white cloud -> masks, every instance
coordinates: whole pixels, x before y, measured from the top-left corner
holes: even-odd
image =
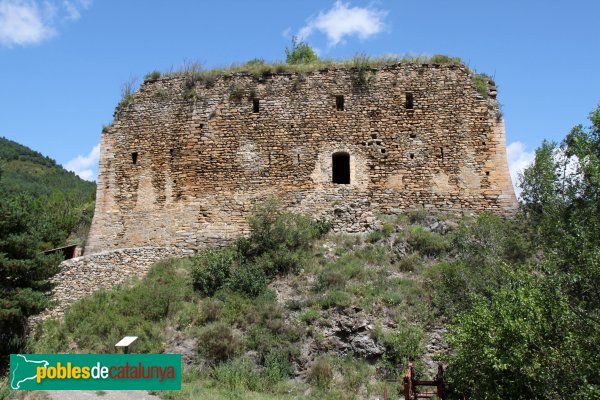
[[[41,11],[37,4],[6,0],[0,2],[0,43],[6,46],[31,44],[40,42],[51,37],[55,34],[55,30],[45,21]]]
[[[100,144],[96,144],[87,156],[79,155],[62,166],[66,169],[73,172],[83,179],[90,181],[96,180],[97,174],[98,165],[100,150]]]
[[[320,11],[317,17],[309,19],[306,26],[302,27],[298,32],[298,36],[301,40],[305,40],[316,31],[320,31],[327,36],[329,46],[332,47],[344,41],[344,37],[355,35],[364,40],[381,32],[385,27],[383,20],[389,12],[366,7],[350,7],[350,3],[345,3],[341,0],[337,0],[331,9],[325,12]]]
[[[81,11],[90,7],[92,0],[64,0],[60,2],[56,0],[0,0],[0,44],[7,47],[28,45],[40,43],[51,38],[57,34],[57,24],[76,20],[81,17]]]
[[[535,151],[526,151],[526,146],[520,140],[507,145],[507,154],[510,173],[515,192],[517,196],[520,196],[521,189],[518,185],[518,176],[523,173],[524,169],[531,165],[535,158]]]

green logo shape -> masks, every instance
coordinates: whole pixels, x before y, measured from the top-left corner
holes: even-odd
[[[181,354],[11,354],[9,381],[11,390],[181,390]]]

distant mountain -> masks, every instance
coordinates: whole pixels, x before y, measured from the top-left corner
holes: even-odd
[[[96,183],[83,180],[72,172],[66,170],[52,159],[16,142],[0,137],[0,200],[8,210],[22,209],[28,216],[24,220],[29,227],[26,230],[38,238],[40,251],[69,244],[84,244],[94,211]]]
[[[96,187],[95,183],[86,181],[80,178],[72,172],[66,170],[52,159],[27,147],[0,136],[0,169],[2,173],[0,180],[0,188],[11,194],[25,193],[37,197],[51,194],[56,191],[65,193],[69,192],[82,201],[88,200],[92,197]]]

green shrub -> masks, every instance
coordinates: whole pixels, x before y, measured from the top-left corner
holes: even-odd
[[[405,369],[409,362],[414,362],[419,360],[424,352],[423,338],[424,334],[422,329],[418,326],[409,324],[405,322],[400,322],[398,327],[394,332],[383,337],[383,343],[386,347],[386,351],[384,355],[384,361],[389,367],[398,371],[398,373],[402,373],[399,368]]]
[[[412,253],[401,258],[397,263],[399,270],[403,272],[410,272],[417,271],[423,262],[419,253]]]
[[[195,288],[207,296],[211,296],[228,282],[235,259],[235,252],[229,248],[215,250],[206,250],[197,257],[193,259],[192,271],[192,279]]]
[[[68,345],[68,333],[62,326],[59,320],[52,318],[43,322],[36,331],[37,335],[36,334],[35,352],[42,353],[57,353],[66,352]]]
[[[524,280],[497,291],[490,301],[481,299],[466,313],[462,314],[450,328],[448,339],[454,351],[448,358],[452,366],[448,371],[452,386],[460,393],[468,393],[474,398],[533,399],[586,398],[575,393],[586,385],[586,373],[592,372],[591,376],[598,376],[597,367],[589,366],[585,341],[579,341],[573,337],[572,330],[581,317],[573,313],[566,298],[558,289],[548,287],[538,278],[531,278],[529,272],[523,270]]]
[[[223,362],[238,354],[241,349],[241,344],[239,339],[235,334],[229,325],[223,322],[216,322],[203,327],[198,334],[198,353],[211,363],[218,363]]]
[[[260,376],[255,366],[251,361],[241,358],[243,359],[234,359],[215,366],[212,371],[212,377],[216,382],[218,386],[225,388],[231,391],[236,391],[240,392],[247,391],[255,391],[261,389],[260,384]]]
[[[488,75],[484,74],[474,74],[473,77],[473,82],[477,92],[485,98],[487,98],[488,94],[488,82],[491,78]]]
[[[288,378],[291,372],[290,354],[285,350],[279,350],[275,349],[267,354],[265,358],[263,376],[266,383],[272,385],[280,381]]]
[[[477,268],[494,266],[502,263],[521,264],[525,262],[530,253],[529,246],[524,238],[522,230],[517,222],[504,219],[492,213],[483,213],[472,223],[461,223],[454,236],[453,246],[456,250],[458,258],[468,265]]]
[[[354,86],[359,89],[366,89],[371,84],[375,77],[375,75],[372,69],[372,61],[370,57],[364,54],[358,54],[352,58],[352,82]]]
[[[334,269],[328,268],[321,272],[318,276],[315,288],[318,291],[325,291],[329,289],[342,289],[346,286],[347,277],[343,273],[339,271]]]
[[[236,241],[236,247],[240,255],[245,258],[247,262],[253,262],[262,269],[270,279],[278,273],[285,273],[299,269],[311,255],[310,251],[313,241],[324,234],[328,228],[326,224],[315,222],[306,216],[281,211],[281,207],[276,199],[271,198],[255,207],[254,211],[249,220],[251,232],[249,238]]]
[[[200,309],[201,313],[201,318],[203,323],[207,323],[214,322],[219,320],[223,314],[223,310],[224,306],[223,302],[218,299],[208,298],[202,302]]]
[[[155,70],[146,75],[144,79],[145,82],[155,81],[159,79],[161,77],[161,73],[159,71]]]
[[[413,210],[408,212],[408,218],[411,224],[420,224],[424,222],[429,217],[430,213],[428,210],[421,208],[419,209]]]
[[[333,368],[332,364],[329,359],[325,358],[318,358],[313,364],[310,368],[307,375],[307,380],[313,385],[319,388],[325,389],[329,387],[331,382],[333,379]]]
[[[286,55],[286,62],[289,64],[310,64],[315,62],[319,59],[311,47],[306,43],[294,36],[292,38],[292,46],[291,50],[286,47],[285,51]]]
[[[383,231],[376,230],[371,232],[367,235],[367,242],[371,243],[375,243],[386,238],[386,236]]]
[[[320,301],[321,306],[326,309],[329,308],[338,307],[343,308],[349,306],[351,303],[351,298],[349,294],[343,291],[339,290],[334,290],[325,293],[321,298]]]
[[[431,57],[429,61],[430,63],[439,64],[456,64],[458,65],[462,63],[462,60],[458,57],[450,57],[446,55],[436,54]]]
[[[414,249],[425,255],[436,257],[446,252],[450,248],[446,238],[438,234],[429,231],[420,226],[412,226],[410,230],[410,234],[407,241],[411,246]]]
[[[253,263],[247,263],[243,264],[239,263],[231,271],[231,275],[229,279],[229,286],[234,290],[252,296],[256,296],[262,292],[266,288],[267,282],[267,277],[262,267]]]
[[[311,308],[307,310],[300,314],[299,319],[302,323],[303,322],[307,324],[310,324],[316,320],[320,317],[320,312],[315,309]]]
[[[339,367],[339,371],[343,378],[343,384],[344,388],[354,394],[358,394],[359,389],[370,380],[371,372],[369,365],[366,361],[347,356],[340,360]]]

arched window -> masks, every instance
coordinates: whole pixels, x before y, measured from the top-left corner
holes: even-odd
[[[332,182],[338,184],[350,184],[350,155],[345,152],[337,152],[332,155]]]

